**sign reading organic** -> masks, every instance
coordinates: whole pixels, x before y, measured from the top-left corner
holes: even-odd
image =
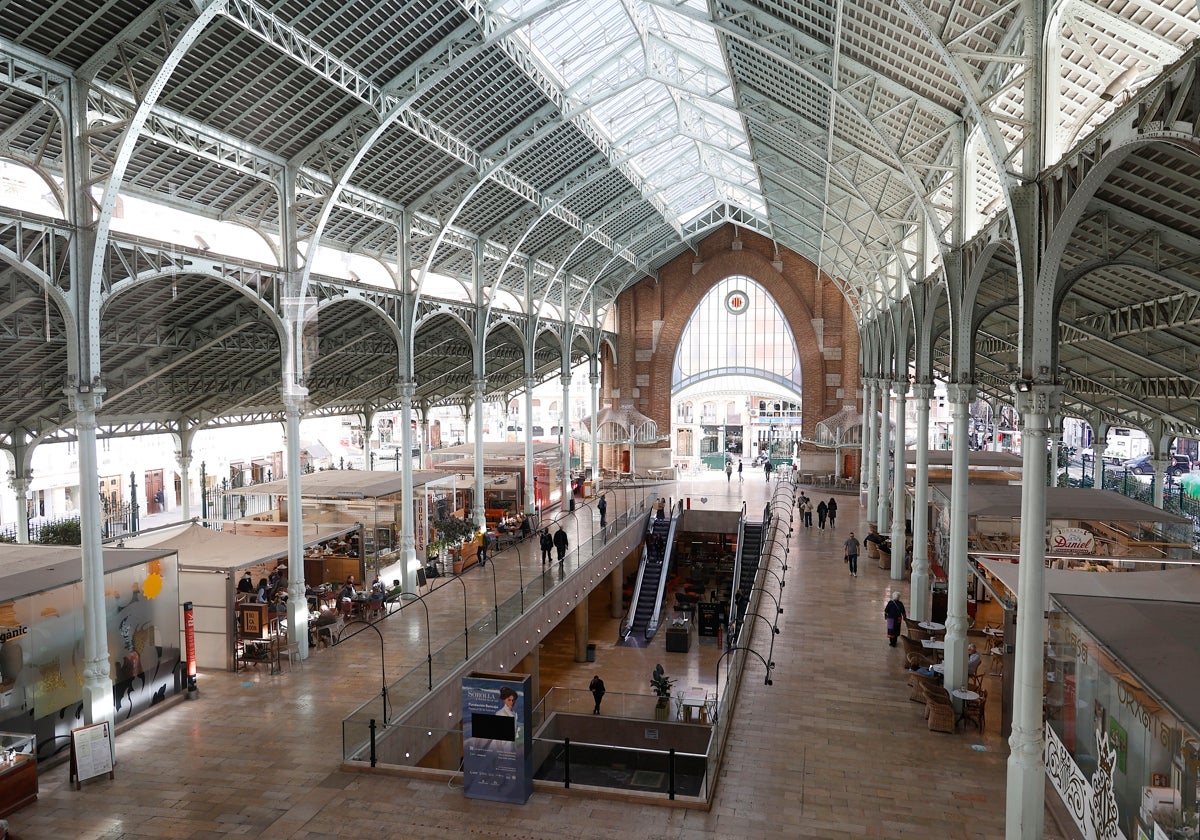
[[[1062,528],[1056,527],[1051,529],[1050,538],[1050,551],[1054,553],[1093,554],[1095,550],[1095,539],[1093,533],[1083,528]]]

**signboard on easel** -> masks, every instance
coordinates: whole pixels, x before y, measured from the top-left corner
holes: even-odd
[[[76,728],[71,731],[69,783],[74,782],[77,790],[81,789],[82,781],[107,773],[110,779],[114,779],[113,766],[113,746],[111,725],[108,721]]]

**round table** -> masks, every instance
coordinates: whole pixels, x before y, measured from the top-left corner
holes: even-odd
[[[918,623],[918,627],[924,630],[932,632],[937,632],[944,631],[946,628],[944,624],[930,621],[923,621]]]
[[[958,699],[966,701],[972,701],[977,700],[981,697],[977,692],[966,689],[956,689],[950,692],[952,696]]]
[[[939,675],[944,675],[944,663],[935,663],[930,666],[930,670]]]

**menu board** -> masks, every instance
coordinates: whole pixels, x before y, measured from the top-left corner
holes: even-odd
[[[71,773],[70,780],[75,782],[78,790],[81,786],[82,781],[105,773],[113,778],[113,750],[111,729],[108,721],[73,729],[71,733]]]

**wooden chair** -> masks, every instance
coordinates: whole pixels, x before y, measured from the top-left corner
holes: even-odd
[[[375,621],[383,618],[384,614],[384,606],[385,598],[381,593],[380,595],[373,597],[366,603],[365,612],[365,616],[368,621]]]
[[[985,712],[987,695],[987,691],[982,689],[974,689],[980,696],[978,700],[967,700],[963,702],[961,715],[964,722],[973,722],[981,733],[983,729],[985,721]]]
[[[332,624],[321,625],[316,628],[316,636],[318,643],[326,639],[330,647],[338,641],[345,626],[345,613],[339,611],[336,622]]]

